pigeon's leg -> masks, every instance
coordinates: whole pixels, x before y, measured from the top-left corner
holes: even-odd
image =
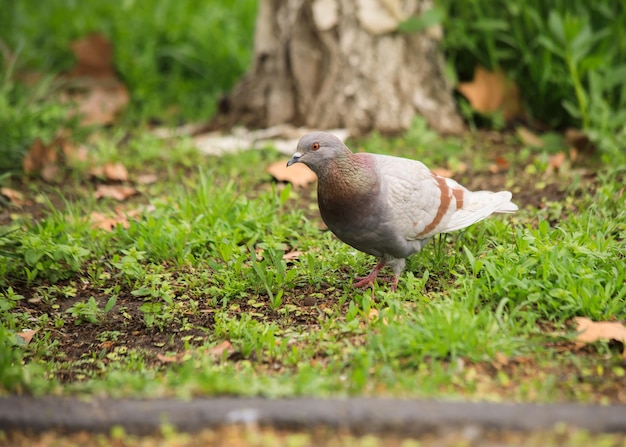
[[[391,268],[393,272],[393,277],[391,287],[391,292],[395,292],[397,289],[399,278],[401,274],[404,269],[406,263],[405,259],[401,259],[393,258],[388,261],[388,263]]]
[[[369,274],[365,277],[361,278],[357,277],[354,279],[358,282],[353,283],[353,287],[358,288],[365,288],[371,286],[373,287],[375,281],[378,275],[382,268],[386,265],[386,261],[382,258],[380,261]]]
[[[399,276],[394,275],[391,286],[391,291],[396,293],[399,280]]]

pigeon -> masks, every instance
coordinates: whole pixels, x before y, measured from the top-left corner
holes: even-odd
[[[395,291],[408,256],[420,251],[434,235],[462,229],[484,219],[494,213],[514,213],[518,208],[511,200],[511,192],[470,191],[452,179],[437,175],[421,162],[405,158],[369,153],[354,153],[337,137],[329,133],[316,131],[307,134],[300,139],[295,153],[287,163],[287,167],[297,163],[305,163],[318,177],[317,191],[319,211],[326,226],[342,241],[360,251],[377,257],[380,261],[365,278],[355,278],[354,287],[361,288],[374,287],[377,276],[383,267],[389,266],[394,274],[391,289]]]

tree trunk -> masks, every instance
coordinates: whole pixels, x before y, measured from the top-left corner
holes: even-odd
[[[442,33],[439,26],[417,33],[402,33],[397,31],[398,24],[413,15],[419,15],[432,6],[431,0],[260,0],[256,25],[254,55],[251,71],[236,85],[227,103],[230,121],[253,127],[266,127],[286,123],[322,129],[345,127],[353,134],[361,134],[375,129],[385,133],[394,133],[406,130],[415,114],[421,114],[435,131],[458,133],[462,127],[443,69],[443,61],[436,45]]]

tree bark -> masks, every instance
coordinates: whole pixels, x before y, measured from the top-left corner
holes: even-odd
[[[253,127],[266,127],[286,123],[322,129],[345,127],[355,136],[375,129],[384,133],[396,133],[407,129],[416,113],[422,115],[435,130],[447,133],[458,133],[462,128],[462,122],[456,111],[451,89],[444,75],[443,61],[437,47],[442,29],[436,27],[417,33],[402,33],[397,31],[398,24],[413,15],[419,15],[433,6],[431,0],[260,0],[256,25],[253,63],[251,69],[235,87],[227,102],[230,121]]]

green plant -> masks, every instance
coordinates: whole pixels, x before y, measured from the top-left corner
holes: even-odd
[[[87,3],[62,0],[43,4],[31,1],[3,3],[3,17],[11,18],[0,22],[0,38],[12,48],[21,48],[21,59],[24,66],[48,72],[57,72],[71,69],[73,61],[69,43],[93,32],[103,33],[111,40],[114,51],[114,63],[117,71],[130,90],[132,102],[129,109],[129,117],[143,121],[149,118],[169,119],[174,118],[203,119],[215,112],[215,103],[218,96],[231,88],[235,81],[246,69],[251,55],[254,22],[257,0],[239,0],[226,4],[217,0],[180,2],[169,0],[159,0],[149,5],[139,2],[113,3],[103,0]],[[74,18],[71,22],[67,20],[68,15]]]
[[[4,48],[0,35],[0,53],[5,53],[0,62],[0,144],[3,155],[0,159],[0,172],[11,171],[20,171],[22,167],[22,160],[35,140],[39,139],[44,142],[51,142],[56,138],[60,128],[71,124],[72,120],[68,119],[68,106],[59,103],[56,97],[56,83],[51,76],[47,76],[33,84],[27,86],[19,82],[15,78],[17,56],[9,54],[8,49]]]
[[[59,235],[59,239],[55,240],[56,235],[48,231],[52,226],[42,226],[39,233],[26,233],[21,240],[20,252],[23,256],[25,267],[26,279],[31,282],[41,275],[53,282],[69,277],[80,269],[85,258],[91,253],[77,241],[72,240],[71,236],[67,239]]]
[[[115,305],[117,300],[117,296],[113,295],[108,300],[104,308],[100,308],[97,302],[93,296],[88,299],[90,300],[75,303],[65,311],[75,318],[75,324],[77,325],[85,322],[95,324],[101,323],[107,313],[111,311]]]
[[[264,288],[270,300],[270,304],[273,309],[277,309],[283,303],[282,299],[285,287],[293,286],[293,281],[297,273],[295,269],[286,270],[284,262],[282,259],[283,252],[273,249],[264,250],[260,261],[256,259],[257,255],[254,247],[249,247],[251,264],[256,279],[260,281]]]
[[[479,0],[463,5],[447,0],[438,0],[437,5],[445,12],[443,22],[445,33],[443,44],[448,59],[462,79],[470,78],[476,65],[481,65],[491,69],[503,68],[518,85],[531,116],[556,127],[567,126],[581,126],[590,132],[596,142],[602,142],[602,136],[596,133],[601,129],[605,130],[601,135],[610,135],[611,131],[623,132],[623,112],[626,107],[626,88],[620,80],[624,77],[626,55],[625,32],[621,24],[626,18],[626,9],[622,3],[571,1],[543,2],[536,0],[513,2]],[[613,151],[616,145],[611,141],[605,141],[601,148]],[[613,121],[611,115],[617,115]]]

